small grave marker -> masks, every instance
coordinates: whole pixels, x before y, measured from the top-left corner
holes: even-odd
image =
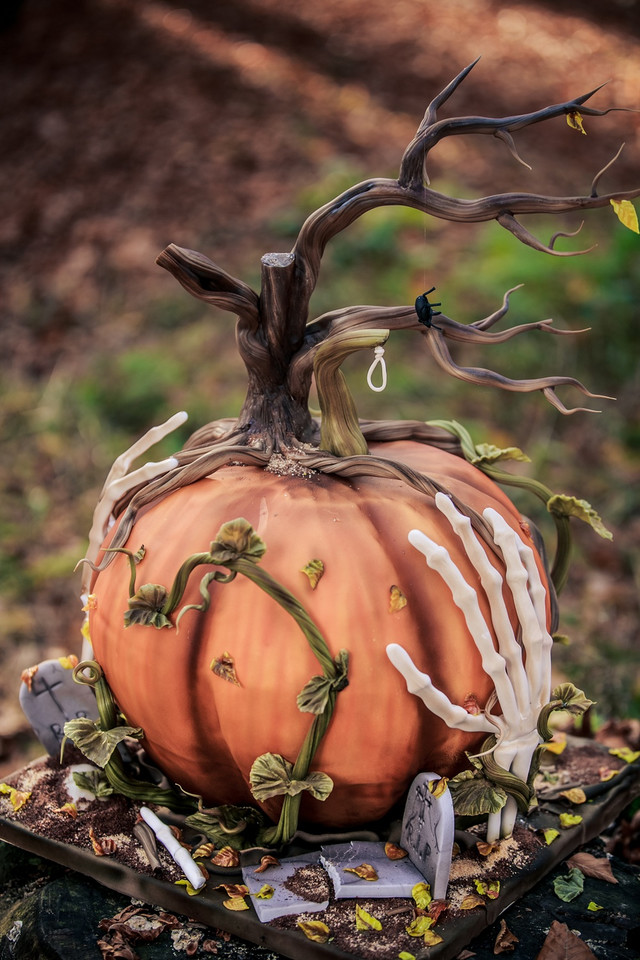
[[[87,717],[97,720],[98,714],[95,695],[89,686],[74,682],[72,670],[62,665],[58,659],[51,659],[38,664],[37,672],[32,676],[30,686],[23,681],[20,688],[19,698],[21,706],[35,734],[50,755],[55,757],[59,756],[61,743],[64,737],[64,724],[69,720],[80,717]]]
[[[447,786],[439,796],[431,792],[429,784],[442,779],[434,773],[421,773],[414,780],[409,790],[405,807],[400,845],[408,852],[410,859],[430,885],[434,899],[446,899],[446,895],[450,871],[455,827],[452,797]]]

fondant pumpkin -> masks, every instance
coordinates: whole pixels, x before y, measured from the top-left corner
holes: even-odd
[[[304,799],[302,817],[337,827],[380,819],[401,796],[416,773],[427,769],[449,776],[462,767],[465,751],[475,745],[469,735],[449,729],[412,697],[384,651],[389,642],[399,642],[455,704],[471,698],[484,705],[492,689],[464,620],[438,575],[427,568],[421,555],[408,544],[407,533],[415,526],[445,545],[470,584],[478,587],[477,574],[431,498],[398,480],[367,476],[347,481],[308,471],[308,476],[283,476],[251,466],[225,466],[209,477],[176,491],[138,517],[128,544],[133,550],[144,544],[147,552],[139,567],[138,581],[170,586],[182,560],[206,549],[223,522],[244,516],[268,546],[260,565],[299,598],[320,629],[334,657],[343,648],[349,652],[349,684],[339,695],[330,725],[314,757],[313,768],[329,775],[335,784],[327,800]],[[95,651],[116,700],[130,724],[143,727],[147,750],[160,767],[184,789],[202,795],[207,803],[255,803],[248,784],[252,763],[261,754],[274,753],[294,761],[313,718],[296,707],[296,696],[319,668],[296,622],[253,582],[239,577],[229,584],[211,583],[209,610],[185,612],[177,630],[122,624],[128,601],[129,568],[125,557],[119,556],[96,577],[90,629]],[[387,458],[428,475],[478,512],[491,505],[526,539],[517,510],[491,480],[463,459],[423,443],[406,441],[371,445],[372,458]],[[302,569],[314,558],[323,561],[324,573],[314,590]],[[198,604],[200,575],[192,574],[183,602]],[[231,681],[211,668],[225,658],[235,672]],[[263,807],[276,819],[280,800],[267,800]],[[406,597],[406,606],[391,604],[392,587]],[[482,610],[491,622],[483,594],[479,588]]]
[[[556,333],[549,319],[497,332],[493,328],[508,310],[509,292],[491,316],[462,325],[446,315],[446,288],[430,304],[427,290],[410,306],[341,308],[311,319],[309,309],[326,244],[361,215],[379,206],[406,205],[441,219],[463,222],[495,220],[523,242],[551,254],[556,253],[522,227],[517,216],[607,206],[622,195],[551,198],[526,194],[499,194],[472,201],[438,194],[424,181],[429,152],[447,134],[492,132],[513,147],[511,131],[555,116],[572,115],[589,96],[514,118],[437,118],[438,112],[473,67],[473,63],[434,98],[402,159],[398,179],[378,178],[358,183],[308,216],[290,252],[264,255],[259,293],[200,254],[170,244],[158,260],[191,294],[237,316],[236,341],[248,375],[247,397],[238,418],[197,430],[161,477],[155,469],[117,489],[112,549],[147,547],[134,581],[146,587],[156,625],[167,618],[173,629],[122,623],[132,601],[127,557],[90,550],[92,560],[99,559],[90,628],[96,655],[117,702],[130,724],[142,726],[150,755],[180,785],[214,804],[258,800],[276,818],[281,802],[272,791],[256,791],[255,763],[264,756],[293,766],[282,811],[306,777],[330,776],[334,788],[324,800],[304,796],[303,817],[334,826],[365,823],[383,816],[402,795],[413,775],[424,769],[447,775],[459,768],[471,739],[427,712],[386,658],[387,643],[400,643],[414,663],[455,703],[485,706],[493,691],[475,644],[447,588],[406,540],[412,527],[448,548],[457,567],[476,590],[488,624],[491,620],[476,571],[432,501],[439,488],[452,492],[463,512],[476,517],[486,506],[494,506],[525,541],[529,535],[514,506],[481,471],[443,448],[424,424],[360,424],[339,365],[353,350],[379,350],[393,330],[418,333],[439,367],[457,378],[510,391],[539,391],[562,412],[568,413],[555,389],[569,385],[592,397],[579,381],[564,375],[517,381],[486,369],[457,366],[450,353],[451,345],[501,343],[529,329]],[[209,547],[223,525],[241,519],[261,536],[268,550],[257,566],[231,559],[225,583],[190,572],[179,622],[166,616],[165,599],[183,562],[196,553],[207,567]],[[565,573],[568,516],[557,518],[559,547],[551,577],[560,585]],[[324,690],[324,705],[311,716],[297,699],[310,685]],[[327,652],[319,685],[318,664],[302,620]],[[320,423],[310,415],[309,395],[314,376],[321,410]],[[315,588],[303,568],[318,569],[325,571]],[[292,817],[278,835],[286,840],[295,828]],[[345,650],[349,654],[348,685],[344,686]],[[488,545],[493,564],[502,562]]]

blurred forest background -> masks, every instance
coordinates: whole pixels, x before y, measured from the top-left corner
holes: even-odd
[[[151,455],[167,455],[203,422],[237,413],[244,396],[244,371],[235,351],[232,317],[193,300],[154,262],[169,241],[200,251],[256,287],[262,253],[289,249],[305,216],[347,186],[370,176],[393,176],[430,99],[476,56],[482,58],[442,114],[508,116],[576,97],[609,80],[592,105],[640,107],[640,3],[630,0],[565,2],[510,0],[334,0],[296,5],[276,0],[26,0],[20,5],[4,4],[0,48],[1,446],[0,476],[0,774],[39,749],[17,704],[20,672],[43,659],[80,650],[77,560],[83,556],[95,499],[114,458],[150,426],[183,408],[191,414],[188,426]],[[577,522],[574,566],[562,600],[561,630],[571,642],[556,650],[556,668],[598,700],[597,720],[640,717],[639,587],[640,553],[640,237],[621,226],[610,209],[588,213],[580,237],[558,241],[562,250],[598,246],[582,258],[552,258],[523,246],[495,223],[473,226],[447,224],[399,207],[367,214],[328,247],[313,304],[314,314],[351,303],[407,304],[433,284],[448,316],[467,323],[493,312],[506,289],[521,283],[503,325],[554,317],[557,327],[592,330],[568,339],[535,332],[492,350],[457,352],[458,362],[495,369],[515,378],[567,373],[617,400],[594,402],[603,412],[562,417],[538,394],[505,394],[446,379],[410,336],[396,335],[388,345],[389,389],[382,395],[366,390],[367,356],[345,367],[362,416],[460,419],[478,442],[519,445],[533,458],[527,469],[555,490],[588,499],[615,535],[608,543]],[[592,179],[626,140],[624,154],[599,185],[601,193],[640,184],[640,114],[617,112],[585,120],[586,137],[559,119],[517,133],[518,150],[533,170],[518,164],[496,138],[456,136],[440,144],[430,159],[431,183],[439,191],[467,197],[512,190],[588,196]],[[526,226],[546,241],[556,230],[575,230],[580,218],[525,218]],[[553,537],[552,527],[530,499],[513,497]],[[567,406],[582,405],[579,393],[562,390]]]

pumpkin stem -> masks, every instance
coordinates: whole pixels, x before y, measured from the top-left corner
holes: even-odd
[[[316,349],[313,367],[322,418],[320,440],[320,447],[336,456],[366,455],[368,450],[367,444],[359,425],[356,407],[340,367],[346,357],[359,350],[379,346],[388,340],[389,330],[366,330],[346,330],[330,336]]]

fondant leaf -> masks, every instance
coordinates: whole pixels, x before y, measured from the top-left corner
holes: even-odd
[[[330,934],[330,929],[324,922],[317,920],[297,920],[297,927],[302,930],[306,937],[314,942],[325,943],[329,940]]]
[[[632,763],[640,757],[640,751],[634,751],[628,747],[624,747],[622,748],[611,748],[609,751],[610,754],[624,760],[627,763]]]
[[[119,726],[106,731],[101,730],[96,722],[87,717],[71,719],[65,723],[64,733],[86,757],[100,767],[104,768],[119,743],[128,738],[141,739],[144,735],[141,727]]]
[[[501,460],[513,460],[521,462],[531,462],[529,457],[518,447],[513,447],[501,448],[489,443],[483,443],[475,445],[476,456],[470,462],[478,467],[482,464],[491,464]]]
[[[430,929],[434,922],[432,918],[425,915],[418,916],[407,926],[406,931],[411,937],[424,937],[425,935]]]
[[[620,222],[631,231],[638,233],[640,232],[637,213],[634,206],[630,200],[622,200],[620,201],[612,199],[610,202]]]
[[[427,909],[432,900],[431,888],[429,883],[425,881],[415,884],[411,892],[412,897],[418,909],[425,910]]]
[[[163,612],[163,608],[167,599],[167,591],[165,587],[159,584],[148,583],[141,586],[128,600],[129,610],[125,612],[124,621],[126,627],[136,624],[143,625],[152,625],[159,629],[173,626],[171,622]]]
[[[587,135],[583,125],[583,119],[581,115],[578,111],[572,111],[568,113],[566,118],[568,126],[578,131],[584,135]]]
[[[347,650],[341,650],[333,661],[336,672],[334,676],[330,677],[324,674],[315,676],[311,678],[297,697],[297,707],[302,712],[307,712],[317,715],[322,714],[326,708],[330,695],[332,691],[338,692],[348,685],[347,673],[348,669],[349,656]]]
[[[308,578],[311,589],[314,590],[317,588],[318,584],[324,573],[324,564],[322,560],[316,558],[311,560],[302,568],[300,572],[304,573]]]
[[[583,819],[581,815],[567,813],[563,813],[559,815],[560,826],[564,829],[568,829],[581,823]]]
[[[358,877],[367,881],[374,882],[379,879],[378,874],[374,867],[371,864],[363,863],[355,868],[344,868],[344,872],[352,873],[358,876]]]
[[[397,585],[393,584],[390,588],[389,599],[389,612],[394,613],[398,612],[404,608],[407,604],[407,599],[404,593]]]
[[[324,800],[328,797],[333,788],[333,781],[326,774],[319,772],[312,772],[303,780],[292,779],[293,765],[279,754],[265,754],[255,759],[250,772],[250,782],[252,792],[256,800],[261,801],[277,796],[284,795],[295,796],[307,789],[315,799]]]
[[[239,686],[240,685],[235,668],[235,660],[227,650],[221,656],[214,659],[209,667],[215,675],[227,681]]]
[[[264,542],[254,530],[250,523],[243,518],[238,518],[222,525],[210,547],[212,562],[224,565],[228,562],[241,558],[257,563],[267,550]]]
[[[597,534],[604,539],[612,540],[614,535],[605,527],[601,518],[588,501],[564,494],[554,494],[547,502],[547,508],[550,513],[562,517],[575,517],[590,525]]]
[[[382,926],[381,922],[370,914],[357,902],[355,908],[356,929],[359,931],[378,931],[382,930]]]
[[[507,802],[507,795],[503,788],[492,783],[477,773],[470,771],[464,771],[449,781],[449,788],[452,794],[454,809],[458,816],[478,816],[482,814],[499,812]]]
[[[572,868],[567,875],[556,877],[553,882],[554,891],[559,898],[565,902],[569,902],[577,898],[583,892],[584,886],[584,874],[577,868]]]

